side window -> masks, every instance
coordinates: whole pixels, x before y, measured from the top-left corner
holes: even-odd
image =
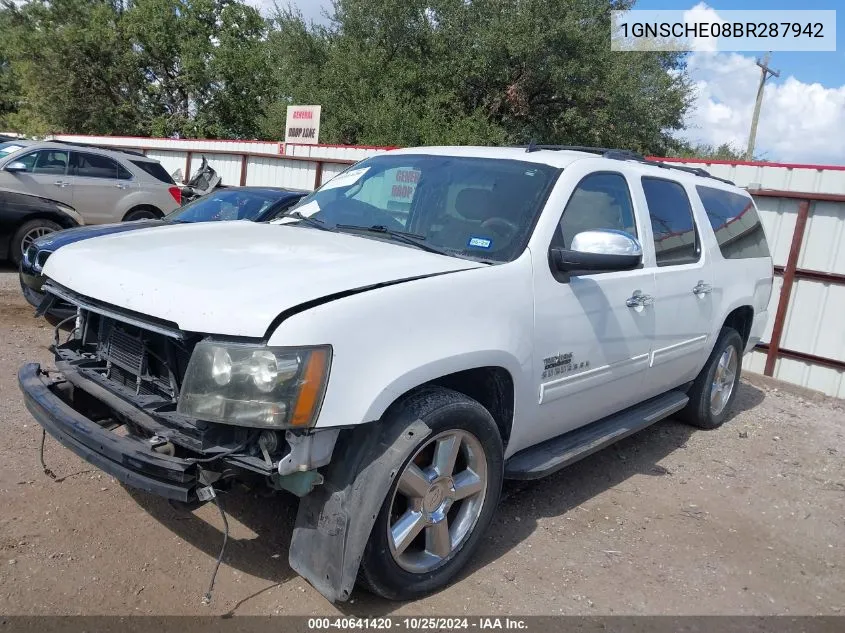
[[[23,163],[26,167],[26,172],[31,173],[35,165],[39,152],[34,152],[17,158],[12,162],[19,162]]]
[[[642,184],[650,215],[657,266],[667,266],[691,263],[699,261],[699,251],[697,234],[689,199],[683,186],[676,182],[659,178],[643,177]]]
[[[720,189],[702,186],[696,188],[716,237],[722,256],[727,259],[758,258],[770,256],[763,228],[752,199],[748,196]]]
[[[81,177],[108,179],[117,179],[120,167],[117,162],[109,158],[95,154],[74,152],[74,175]]]
[[[594,173],[583,178],[573,192],[563,212],[555,238],[555,245],[569,248],[575,235],[581,232],[596,229],[617,229],[636,236],[637,232],[629,189],[624,177],[617,173]]]
[[[22,158],[22,162],[27,163],[27,170],[34,174],[57,175],[63,175],[66,173],[68,164],[68,152],[60,150],[46,149],[34,153]],[[28,161],[32,157],[31,169]]]
[[[132,174],[124,166],[117,162],[117,178],[121,180],[127,180],[132,179]]]

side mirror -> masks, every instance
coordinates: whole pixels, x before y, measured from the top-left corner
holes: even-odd
[[[27,170],[27,166],[22,162],[18,161],[14,161],[5,166],[5,171],[12,172],[23,172]]]
[[[642,250],[639,242],[635,237],[625,232],[611,229],[597,229],[576,234],[569,249],[555,247],[550,250],[550,260],[555,269],[562,272],[581,271],[604,272],[631,270],[637,268],[642,263]]]

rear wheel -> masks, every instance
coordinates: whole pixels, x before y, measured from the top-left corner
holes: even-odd
[[[10,252],[11,259],[15,265],[19,265],[23,255],[36,239],[51,233],[62,230],[63,227],[55,222],[45,219],[37,218],[26,222],[20,226],[13,237]]]
[[[688,393],[690,400],[680,416],[689,423],[702,428],[709,429],[716,428],[723,423],[736,396],[741,370],[741,358],[744,341],[737,331],[729,327],[724,327],[721,331],[710,357]]]
[[[417,408],[416,417],[428,425],[433,432],[421,441],[399,471],[376,520],[361,563],[360,578],[372,592],[389,599],[400,600],[416,598],[446,586],[467,562],[479,545],[482,534],[489,525],[499,499],[503,475],[503,448],[496,424],[489,412],[475,400],[448,389],[432,389],[421,393],[410,408]]]
[[[154,209],[149,207],[139,207],[128,212],[124,218],[124,221],[131,221],[147,219],[157,219],[161,217],[161,214]]]

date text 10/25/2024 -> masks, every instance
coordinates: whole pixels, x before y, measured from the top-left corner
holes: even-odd
[[[308,629],[314,631],[341,630],[359,631],[364,630],[432,631],[457,630],[527,630],[528,626],[525,620],[520,618],[501,617],[396,617],[385,616],[370,618],[349,617],[329,618],[308,618]]]

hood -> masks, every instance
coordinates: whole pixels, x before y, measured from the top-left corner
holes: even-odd
[[[262,338],[273,321],[281,312],[330,295],[421,276],[477,268],[484,264],[422,251],[409,246],[352,235],[304,227],[243,222],[217,222],[166,226],[106,236],[69,245],[51,256],[45,265],[44,274],[58,283],[78,293],[102,302],[175,323],[185,331]]]
[[[67,229],[46,235],[38,239],[34,243],[40,251],[46,251],[53,252],[59,248],[77,242],[95,237],[158,226],[166,223],[162,220],[151,219],[109,224],[80,226],[75,228]]]

